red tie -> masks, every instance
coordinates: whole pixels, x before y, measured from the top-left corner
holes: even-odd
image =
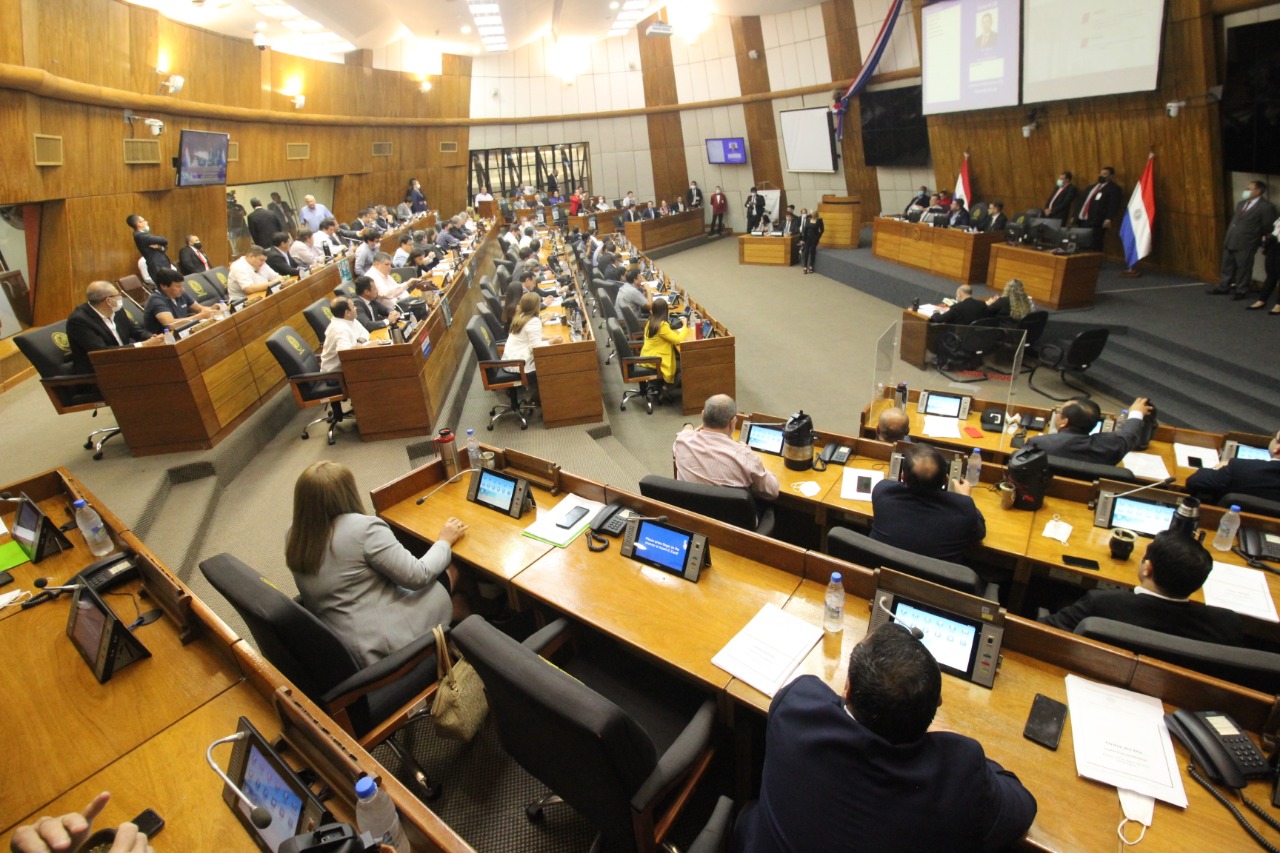
[[[207,260],[200,250],[196,249],[195,252],[198,258],[200,259],[206,270],[210,268]]]
[[[1099,184],[1095,184],[1090,189],[1084,205],[1081,210],[1078,218],[1082,220],[1087,219],[1088,210],[1095,194],[1095,190],[1102,186]]]
[[[1064,185],[1058,188],[1050,199],[1048,207],[1052,210],[1054,203],[1065,187],[1065,183]]]

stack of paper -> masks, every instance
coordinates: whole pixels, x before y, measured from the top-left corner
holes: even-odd
[[[604,504],[569,493],[554,509],[544,510],[540,508],[536,510],[537,519],[524,530],[524,535],[560,547],[565,547],[587,528]],[[559,523],[571,512],[580,506],[588,511],[574,524],[568,528],[559,527]]]
[[[1219,462],[1219,454],[1216,449],[1176,443],[1173,444],[1177,466],[1181,467],[1196,468],[1215,468]]]
[[[934,415],[924,415],[923,435],[927,437],[948,438],[961,438],[960,422],[957,418],[953,418]]]
[[[1135,451],[1125,455],[1122,461],[1123,466],[1131,471],[1139,478],[1157,481],[1166,479],[1170,476],[1164,461],[1159,455],[1148,453],[1140,453]]]
[[[1280,622],[1264,573],[1258,570],[1214,561],[1212,570],[1203,587],[1206,604],[1230,609],[1238,613],[1273,622]]]
[[[712,663],[742,681],[771,697],[788,681],[795,670],[821,638],[823,628],[808,623],[783,611],[775,605],[767,604],[752,619],[723,649],[712,658]]]

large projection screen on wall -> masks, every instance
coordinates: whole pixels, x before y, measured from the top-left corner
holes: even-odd
[[[1030,103],[1153,90],[1157,87],[1165,0],[1072,0],[1027,0],[1024,8],[1023,103]]]
[[[837,171],[837,158],[830,110],[825,107],[781,111],[779,115],[788,172],[808,172],[831,173]]]
[[[1018,101],[1020,0],[952,0],[925,6],[922,11],[923,67],[923,112],[927,114],[1016,105]]]

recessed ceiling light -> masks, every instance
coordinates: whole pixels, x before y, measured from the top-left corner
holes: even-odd
[[[645,16],[643,10],[624,10],[617,15],[617,21],[622,22],[636,22]]]
[[[620,3],[615,1],[616,2],[611,2],[609,5],[610,10],[616,10],[620,7]]]
[[[498,25],[502,25],[502,19],[500,15],[476,15],[473,22],[478,26]]]
[[[502,26],[487,26],[485,27],[478,27],[477,30],[478,34],[482,36],[500,36],[504,34],[504,30]]]
[[[497,15],[501,14],[500,5],[496,3],[479,3],[468,6],[470,11],[473,16],[491,14]]]
[[[642,10],[649,5],[649,0],[627,0],[623,4],[623,8],[627,10]]]
[[[464,34],[468,34],[472,32],[471,26],[467,25],[463,25],[461,28],[461,32]]]

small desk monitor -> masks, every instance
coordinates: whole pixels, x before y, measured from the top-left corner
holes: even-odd
[[[256,827],[250,819],[250,809],[231,788],[223,784],[223,799],[260,849],[269,853],[276,853],[283,842],[299,834],[312,831],[332,818],[328,811],[245,717],[240,717],[238,731],[247,735],[236,743],[227,771],[228,778],[255,804],[267,810],[272,820],[265,829]]]
[[[781,455],[783,447],[783,428],[779,426],[755,423],[750,423],[745,426],[746,431],[743,435],[743,442],[753,450],[774,455]]]
[[[1252,460],[1267,461],[1271,459],[1271,455],[1267,449],[1240,444],[1236,446],[1236,450],[1233,458],[1247,460]]]
[[[526,480],[489,469],[482,468],[473,471],[468,496],[469,500],[516,518],[520,517],[529,505],[529,484]]]
[[[971,396],[932,391],[921,391],[917,404],[917,410],[918,414],[963,419],[967,419],[972,401]]]
[[[46,514],[40,509],[39,505],[25,494],[22,493],[13,524],[12,537],[33,564],[38,563],[47,557],[72,547],[71,543]]]
[[[84,585],[74,591],[66,629],[66,634],[101,684],[107,682],[116,671],[137,660],[151,657],[150,653],[103,600],[92,586]]]
[[[1112,502],[1112,509],[1109,527],[1126,528],[1146,537],[1153,538],[1158,533],[1168,530],[1173,517],[1177,510],[1177,505],[1138,496],[1116,497]]]
[[[707,541],[704,535],[689,532],[662,522],[651,520],[632,519],[628,522],[621,551],[622,555],[663,571],[693,582],[697,582],[707,554]]]

